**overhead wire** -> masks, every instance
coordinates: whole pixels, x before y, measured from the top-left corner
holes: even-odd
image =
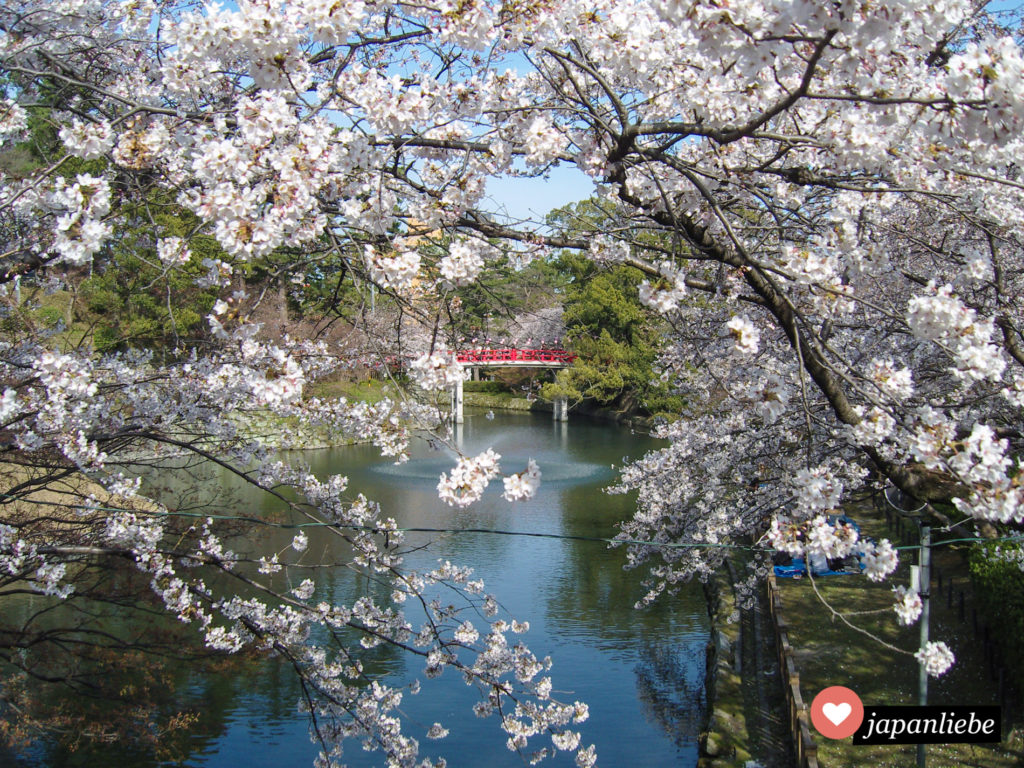
[[[0,493],[0,497],[19,500],[26,503],[103,512],[136,512],[157,516],[204,519],[251,523],[285,530],[309,528],[330,528],[361,531],[379,534],[399,533],[482,534],[596,542],[618,545],[648,546],[669,549],[724,549],[763,552],[776,552],[775,548],[752,545],[692,542],[687,543],[654,541],[531,531],[518,531],[492,528],[470,527],[459,528],[441,527],[396,527],[347,525],[325,521],[281,522],[251,516],[165,510],[128,509],[124,507],[111,507],[99,505],[75,504],[29,499]],[[931,548],[959,543],[1024,542],[1024,534],[1020,535],[990,538],[971,537],[932,541]],[[917,550],[922,548],[919,544],[896,545],[895,550]]]

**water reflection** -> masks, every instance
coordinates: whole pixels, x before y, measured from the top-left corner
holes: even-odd
[[[702,716],[705,699],[703,675],[696,673],[703,669],[703,650],[691,644],[683,646],[663,641],[656,641],[644,649],[643,660],[635,668],[637,680],[637,697],[648,719],[658,724],[662,731],[679,747],[691,745],[697,740],[703,720]]]
[[[548,415],[500,414],[492,421],[471,412],[460,432],[462,451],[473,455],[493,445],[505,471],[517,471],[535,457],[544,473],[539,494],[530,501],[511,504],[500,498],[500,482],[475,507],[455,511],[437,500],[437,476],[454,465],[454,454],[417,446],[408,464],[396,465],[375,455],[372,447],[355,446],[291,456],[305,462],[316,475],[347,474],[351,487],[376,500],[401,526],[447,529],[448,533],[408,533],[406,567],[427,570],[443,558],[472,567],[513,616],[532,622],[525,640],[540,658],[551,654],[556,664],[551,672],[558,699],[587,701],[592,716],[582,727],[583,743],[597,743],[600,764],[612,766],[696,765],[696,734],[703,708],[704,647],[707,639],[706,608],[699,588],[685,587],[677,597],[640,612],[632,606],[645,592],[639,573],[623,571],[625,552],[595,541],[531,538],[457,532],[468,527],[586,537],[611,537],[617,521],[628,518],[631,499],[600,493],[615,476],[609,467],[659,444],[616,427],[583,422],[553,423]],[[305,718],[295,709],[301,694],[284,664],[274,662],[225,670],[222,675],[193,678],[183,674],[178,686],[183,704],[197,705],[204,717],[178,755],[168,756],[161,764],[216,768],[241,765],[251,768],[310,765],[315,754]],[[438,680],[424,681],[422,694],[405,698],[401,707],[426,756],[446,756],[451,766],[522,766],[522,759],[504,748],[505,737],[493,719],[479,720],[468,713],[478,695],[449,670]],[[236,478],[212,470],[200,485],[220,495],[213,507],[295,523],[277,502],[254,493]],[[317,599],[350,604],[366,593],[385,599],[384,588],[340,567],[317,573]],[[385,675],[393,685],[404,685],[421,676],[419,664],[381,646],[365,653],[364,663],[372,673]],[[91,755],[37,755],[23,766],[57,766],[158,765],[162,758],[113,759],[110,752],[93,751]],[[231,543],[236,552],[282,551],[295,535],[295,529],[259,529]],[[349,546],[325,529],[305,529],[311,538],[307,555],[323,562],[345,563]],[[352,766],[381,765],[382,757],[346,744],[345,760]],[[451,737],[430,743],[422,736],[434,721],[451,728]],[[294,574],[296,583],[309,574]]]

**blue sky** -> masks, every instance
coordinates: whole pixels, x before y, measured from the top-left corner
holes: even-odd
[[[552,209],[590,197],[593,192],[593,183],[591,179],[573,166],[560,166],[549,171],[545,178],[497,177],[487,180],[487,198],[483,206],[493,213],[504,214],[516,219],[531,219],[542,222],[545,215]]]

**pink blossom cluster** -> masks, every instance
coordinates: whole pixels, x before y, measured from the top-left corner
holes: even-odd
[[[440,499],[452,506],[465,507],[479,500],[491,480],[498,475],[500,455],[489,449],[474,457],[460,457],[455,467],[448,473],[442,473],[437,487]]]

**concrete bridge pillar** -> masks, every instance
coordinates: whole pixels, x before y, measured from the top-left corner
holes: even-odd
[[[556,397],[553,403],[553,417],[555,421],[564,422],[568,421],[568,403],[566,397]]]
[[[451,416],[454,424],[462,424],[464,421],[464,396],[463,381],[459,380],[453,387],[451,393]]]

